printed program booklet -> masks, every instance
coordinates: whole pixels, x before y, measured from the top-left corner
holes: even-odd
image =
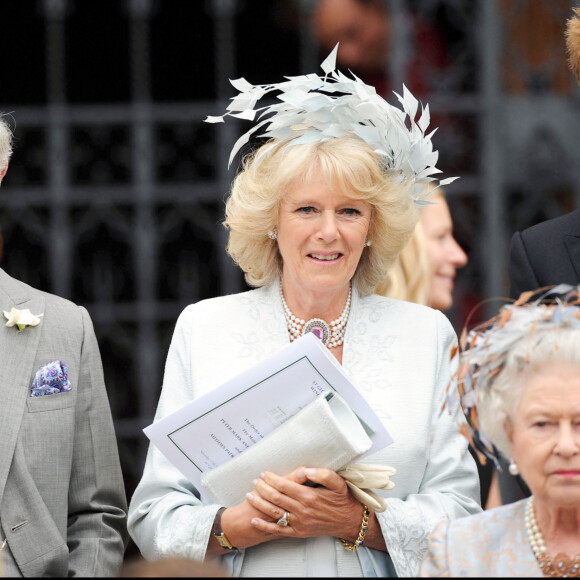
[[[215,389],[192,401],[177,411],[145,428],[144,433],[160,450],[196,487],[205,498],[211,500],[201,484],[201,475],[230,460],[261,440],[324,392],[331,391],[338,393],[356,414],[372,442],[371,448],[361,458],[377,451],[392,443],[392,438],[370,406],[354,386],[336,359],[313,333],[308,333],[281,349],[273,355]]]

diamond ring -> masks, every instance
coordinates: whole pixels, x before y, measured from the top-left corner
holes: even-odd
[[[289,520],[290,514],[286,511],[284,511],[284,515],[277,521],[277,524],[283,526],[288,526],[289,524]]]

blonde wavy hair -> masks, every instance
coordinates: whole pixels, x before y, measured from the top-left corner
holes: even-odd
[[[377,294],[424,305],[428,304],[430,285],[430,268],[426,245],[426,240],[422,225],[419,220],[409,242],[401,251],[396,261],[388,271],[385,278],[376,289]]]
[[[401,251],[396,261],[388,271],[384,279],[377,288],[376,293],[381,295],[424,305],[428,305],[431,286],[431,266],[427,248],[427,239],[420,218],[409,242]],[[426,188],[431,192],[431,197],[439,196],[445,200],[445,196],[442,189],[438,188],[434,191],[435,186],[429,183]]]
[[[277,226],[280,202],[289,188],[299,183],[307,184],[320,173],[346,196],[368,202],[373,207],[368,237],[372,244],[364,250],[353,279],[361,295],[371,294],[384,278],[386,273],[410,238],[418,219],[418,212],[409,192],[412,183],[401,183],[385,171],[380,159],[368,144],[356,137],[347,136],[309,143],[293,144],[273,138],[244,158],[241,169],[232,185],[231,193],[226,203],[226,217],[223,224],[230,234],[226,250],[243,271],[248,285],[257,287],[271,284],[282,273],[282,261],[276,241],[269,238],[268,234]]]

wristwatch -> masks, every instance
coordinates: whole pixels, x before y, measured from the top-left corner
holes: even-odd
[[[229,550],[237,550],[237,548],[232,545],[226,536],[221,528],[221,518],[222,514],[226,507],[221,507],[216,514],[212,528],[212,532],[214,536],[222,548]]]

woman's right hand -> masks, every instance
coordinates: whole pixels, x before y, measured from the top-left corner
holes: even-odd
[[[275,524],[284,513],[276,508],[264,512],[264,502],[256,502],[252,506],[252,500],[260,495],[255,489],[247,494],[248,499],[237,505],[223,511],[221,517],[221,529],[232,545],[239,549],[245,548],[278,538],[279,535],[261,529],[250,523],[258,519],[266,523]],[[211,558],[226,552],[211,534],[206,551],[206,558]],[[285,478],[295,483],[302,484],[307,480],[303,469],[288,474]]]
[[[277,521],[259,511],[248,502],[248,500],[245,500],[236,506],[230,507],[222,512],[221,521],[221,528],[231,545],[239,549],[245,548],[271,540],[275,538],[272,534],[262,531],[251,525],[251,521],[257,517],[267,519],[271,522]],[[211,558],[220,555],[222,555],[228,551],[221,547],[211,533],[208,543],[206,554],[206,558]]]
[[[241,549],[283,537],[280,532],[289,531],[275,524],[283,515],[284,511],[261,498],[259,491],[255,489],[247,494],[247,499],[235,506],[228,508],[222,512],[221,521],[221,529],[228,539],[232,546]],[[301,486],[308,481],[304,467],[280,478]],[[205,558],[210,558],[226,553],[225,549],[221,547],[212,534],[209,540]],[[270,531],[264,529],[263,525],[270,526]],[[256,520],[260,522],[260,526],[255,525]],[[343,486],[345,481],[339,478]],[[258,485],[261,480],[257,480]]]

